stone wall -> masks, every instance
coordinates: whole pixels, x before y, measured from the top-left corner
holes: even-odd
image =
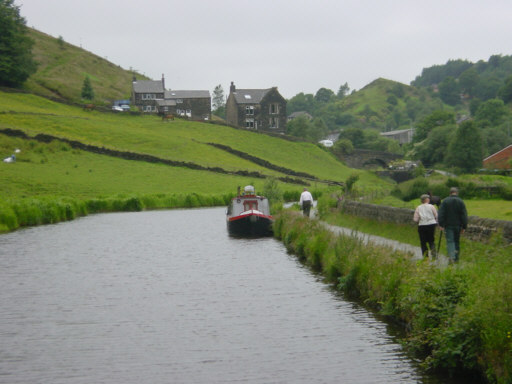
[[[371,219],[382,222],[388,222],[414,226],[418,225],[413,221],[414,210],[405,208],[399,208],[369,204],[348,200],[340,202],[338,209],[345,213],[352,215]],[[481,218],[476,216],[469,216],[468,221],[468,227],[464,235],[472,240],[481,241],[487,241],[491,235],[497,232],[502,232],[504,241],[508,243],[512,243],[512,221],[497,220]]]

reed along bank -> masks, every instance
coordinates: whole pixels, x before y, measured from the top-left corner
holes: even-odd
[[[90,214],[112,212],[133,212],[145,210],[156,209],[193,208],[201,207],[226,206],[234,194],[216,195],[205,195],[193,193],[191,194],[172,194],[138,195],[129,196],[123,195],[113,197],[86,199],[79,199],[68,197],[53,196],[37,198],[26,198],[0,199],[0,234],[25,227],[56,223],[73,219]]]
[[[334,234],[315,220],[307,219],[293,211],[283,210],[275,216],[274,233],[285,245],[288,250],[313,269],[323,274],[324,278],[349,298],[357,300],[404,327],[405,335],[402,340],[407,349],[421,359],[426,369],[445,372],[451,375],[479,375],[483,382],[506,384],[512,382],[512,261],[509,249],[497,235],[488,243],[473,244],[461,250],[461,261],[457,264],[444,267],[426,260],[413,260],[412,255],[395,251],[390,248],[364,243],[355,237]]]

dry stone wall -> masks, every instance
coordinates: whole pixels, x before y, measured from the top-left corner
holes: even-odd
[[[338,209],[345,213],[352,215],[371,219],[382,222],[386,222],[416,226],[416,224],[413,220],[414,211],[406,208],[399,208],[370,204],[348,200],[340,202]],[[498,232],[502,233],[504,241],[508,243],[512,243],[512,221],[497,220],[482,218],[475,216],[469,216],[468,221],[468,227],[464,235],[472,240],[481,241],[487,241],[494,234]]]

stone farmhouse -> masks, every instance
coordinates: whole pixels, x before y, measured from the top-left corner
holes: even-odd
[[[236,89],[235,85],[231,81],[230,92],[226,104],[226,120],[228,124],[239,127],[250,129],[280,133],[285,133],[287,118],[286,111],[286,100],[279,93],[276,87],[268,89]]]
[[[161,80],[138,80],[134,78],[132,85],[132,90],[131,103],[144,113],[150,113],[164,115],[171,115],[188,118],[192,120],[211,120],[211,101],[210,92],[206,90],[165,90],[165,79],[163,75]]]

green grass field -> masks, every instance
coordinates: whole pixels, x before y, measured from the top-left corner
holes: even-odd
[[[64,41],[60,42],[57,37],[53,37],[39,31],[29,28],[29,35],[35,42],[33,49],[34,58],[38,63],[37,72],[31,76],[24,85],[25,89],[36,94],[81,103],[81,90],[86,74],[90,79],[95,95],[94,103],[102,105],[110,105],[113,99],[128,99],[130,95],[133,71],[124,69],[117,65],[84,49],[69,44]],[[147,78],[137,72],[136,77],[141,80]]]
[[[329,152],[311,143],[297,142],[220,125],[179,120],[164,123],[157,116],[106,113],[97,111],[87,112],[79,108],[58,103],[31,94],[0,92],[0,129],[10,128],[23,131],[31,137],[42,133],[111,149],[151,155],[170,160],[195,163],[205,167],[219,167],[230,172],[239,171],[257,172],[268,177],[284,177],[284,173],[269,169],[207,144],[219,143],[268,161],[273,164],[296,171],[310,174],[321,180],[343,181],[355,172],[360,175],[360,184],[366,188],[390,190],[391,186],[371,173],[351,169],[342,164]],[[16,147],[21,150],[15,164],[1,163],[0,176],[4,182],[0,187],[0,197],[54,195],[86,198],[131,193],[233,193],[238,185],[253,184],[261,191],[265,179],[250,178],[121,159],[76,150],[61,142],[47,144],[0,135],[0,156],[5,159]],[[295,184],[279,183],[284,191],[298,191],[302,186]],[[313,182],[312,189],[323,189],[327,186],[320,182]]]
[[[468,215],[494,219],[512,221],[512,201],[485,199],[466,199],[464,200],[468,213]],[[371,203],[390,206],[401,208],[415,209],[420,203],[419,199],[416,201],[410,201],[406,202],[392,196],[387,196],[383,198],[376,199]]]

